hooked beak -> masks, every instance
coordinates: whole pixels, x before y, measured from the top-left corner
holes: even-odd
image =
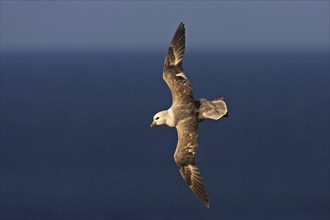
[[[151,129],[152,128],[156,125],[156,122],[154,120],[150,125]]]

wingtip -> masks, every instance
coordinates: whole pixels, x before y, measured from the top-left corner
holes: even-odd
[[[202,203],[206,206],[204,207],[209,208],[209,201],[207,197],[206,200],[207,201],[202,201]]]
[[[202,202],[205,207],[209,209],[210,207],[209,201],[204,201],[206,202]]]

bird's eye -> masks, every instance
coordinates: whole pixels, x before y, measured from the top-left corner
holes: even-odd
[[[159,118],[160,117],[156,117],[155,120],[158,120]]]

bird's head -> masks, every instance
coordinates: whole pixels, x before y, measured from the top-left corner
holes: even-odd
[[[166,124],[168,115],[168,112],[166,111],[161,111],[154,115],[153,120],[153,121],[150,125],[151,128],[155,126],[156,125],[161,125]]]

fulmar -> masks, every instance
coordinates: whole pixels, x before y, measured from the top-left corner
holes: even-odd
[[[163,78],[167,84],[172,94],[172,106],[167,110],[161,111],[154,115],[153,120],[150,126],[153,127],[156,125],[166,125],[170,127],[176,127],[178,138],[176,149],[174,155],[174,159],[183,178],[187,183],[193,192],[208,209],[209,207],[209,203],[203,179],[198,169],[195,161],[198,144],[198,123],[208,119],[218,120],[222,117],[228,116],[227,106],[223,97],[221,97],[211,100],[207,100],[203,98],[196,100],[194,98],[191,85],[183,70],[182,63],[185,47],[185,27],[182,21],[176,31],[171,42],[165,59],[163,73]]]

